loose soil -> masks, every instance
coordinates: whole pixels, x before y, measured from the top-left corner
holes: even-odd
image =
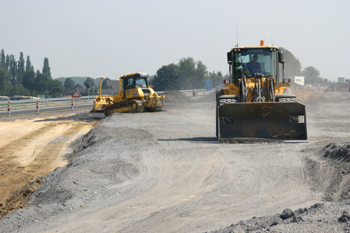
[[[84,135],[93,127],[93,123],[81,122],[70,120],[57,120],[58,117],[69,117],[72,113],[68,111],[68,115],[51,113],[51,116],[42,114],[40,117],[36,116],[21,116],[19,117],[13,116],[0,119],[0,129],[2,133],[0,136],[0,161],[1,165],[0,172],[0,218],[15,210],[24,207],[30,203],[26,200],[36,189],[42,185],[45,179],[43,176],[48,174],[58,167],[64,167],[69,161],[64,159],[64,155],[70,152],[68,145],[78,137]]]
[[[67,152],[64,157],[69,163],[36,180],[30,181],[40,186],[27,200],[29,204],[24,208],[14,211],[0,219],[0,232],[264,232],[346,232],[350,230],[349,169],[349,132],[350,122],[349,93],[297,93],[298,100],[306,104],[309,143],[276,143],[234,144],[217,143],[215,135],[215,94],[211,93],[203,97],[188,97],[178,92],[168,92],[166,96],[166,104],[161,112],[149,113],[123,114],[117,113],[105,118],[99,118],[87,113],[77,116],[65,117],[44,121],[48,124],[69,120],[76,122],[89,122],[98,121],[99,125],[70,144],[71,153]]]

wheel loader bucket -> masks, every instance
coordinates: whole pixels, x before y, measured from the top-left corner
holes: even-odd
[[[217,122],[218,126],[218,133],[217,131],[218,139],[222,142],[232,142],[279,141],[302,142],[307,142],[307,137],[306,116],[305,105],[295,102],[280,103],[278,102],[256,103],[248,103],[229,103],[218,107],[218,118]]]

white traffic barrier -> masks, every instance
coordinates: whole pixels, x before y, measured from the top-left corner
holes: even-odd
[[[74,98],[72,98],[71,105],[71,110],[75,109],[74,108]]]
[[[39,113],[39,100],[37,100],[36,105],[36,113]]]
[[[11,108],[10,101],[8,101],[7,110],[7,115],[9,116],[11,112]]]

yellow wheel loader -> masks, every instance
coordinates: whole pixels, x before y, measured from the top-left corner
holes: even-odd
[[[284,79],[284,66],[283,53],[276,46],[265,46],[262,40],[260,46],[248,47],[234,47],[227,55],[230,73],[230,80],[224,80],[225,85],[221,89],[216,92],[216,134],[219,141],[224,142],[257,142],[274,141],[307,142],[306,114],[305,105],[297,102],[295,95],[290,94],[290,79]]]
[[[134,73],[132,74],[128,74],[120,77],[119,88],[118,92],[110,96],[101,96],[102,87],[102,83],[103,77],[100,77],[100,91],[98,96],[94,100],[94,104],[93,108],[90,112],[103,112],[105,116],[109,116],[113,113],[118,112],[131,113],[148,111],[149,112],[155,111],[159,111],[163,108],[165,96],[157,94],[148,83],[149,74],[145,73]]]

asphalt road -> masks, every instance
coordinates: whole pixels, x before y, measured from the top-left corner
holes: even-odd
[[[26,107],[14,109],[11,109],[10,115],[13,116],[27,115],[32,114],[36,114],[40,115],[42,113],[48,113],[55,112],[66,111],[71,109],[71,107],[68,102],[65,106],[60,105],[52,107],[50,105],[44,106],[40,106],[39,111],[39,113],[36,112],[36,106],[32,104],[31,108]],[[93,105],[94,104],[79,104],[74,106],[73,110],[85,109],[89,108],[92,109]],[[7,111],[0,111],[0,117],[4,117],[8,116]]]

